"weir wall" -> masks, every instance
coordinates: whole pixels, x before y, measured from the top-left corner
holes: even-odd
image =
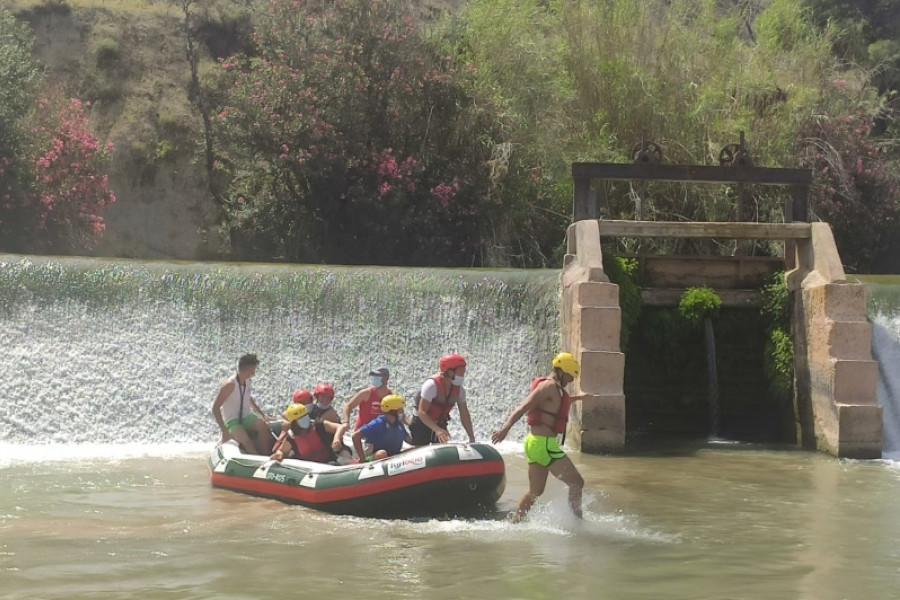
[[[633,222],[621,222],[622,235],[645,237],[661,234],[671,237],[716,237],[724,233],[739,238],[784,239],[786,249],[784,262],[788,287],[792,297],[792,336],[794,347],[794,411],[797,442],[805,448],[819,450],[839,457],[880,458],[882,445],[882,418],[876,395],[878,366],[871,356],[871,328],[866,318],[865,285],[847,282],[830,228],[826,223],[751,224],[691,223],[680,229],[677,223]],[[567,231],[567,249],[562,276],[561,335],[565,350],[572,352],[582,364],[582,373],[574,393],[586,396],[573,406],[567,437],[569,445],[586,452],[623,451],[626,440],[626,400],[624,388],[625,357],[620,348],[621,315],[617,285],[610,282],[602,267],[601,235],[615,235],[618,222],[587,219],[574,222]],[[707,285],[718,290],[724,284],[716,277],[712,271]],[[735,272],[740,276],[742,258],[734,256]],[[671,260],[671,269],[682,269],[684,264]],[[657,269],[666,269],[666,261],[659,261]],[[748,302],[746,295],[733,302]],[[695,277],[691,285],[703,284]]]

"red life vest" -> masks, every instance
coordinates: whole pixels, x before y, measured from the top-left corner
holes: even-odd
[[[554,380],[549,377],[536,377],[531,384],[531,392],[543,381],[548,380],[553,380],[556,384],[562,395],[561,403],[559,411],[555,413],[539,408],[535,408],[528,411],[527,416],[527,423],[529,426],[542,425],[547,425],[541,418],[542,414],[548,414],[554,417],[554,431],[558,434],[566,432],[566,428],[571,403],[571,399],[567,392]]]
[[[298,427],[292,427],[291,431],[291,435],[288,439],[298,459],[316,462],[327,462],[333,459],[333,454],[332,449],[324,444],[314,425],[307,429],[303,429]]]
[[[449,419],[450,413],[458,400],[460,392],[460,386],[455,386],[450,383],[447,390],[448,384],[445,378],[440,375],[431,378],[435,383],[437,390],[437,395],[430,403],[426,412],[433,421],[443,427]]]
[[[357,430],[382,414],[381,407],[381,401],[382,397],[378,395],[377,388],[371,386],[369,396],[358,405],[358,413],[355,428]],[[389,388],[385,395],[394,394]]]

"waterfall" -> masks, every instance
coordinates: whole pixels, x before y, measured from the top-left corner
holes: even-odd
[[[859,277],[866,284],[869,301],[869,317],[872,324],[872,356],[878,363],[877,399],[883,410],[883,458],[900,459],[900,281],[896,277],[874,276]]]
[[[718,374],[716,362],[716,346],[712,319],[705,316],[704,321],[705,340],[708,376],[709,427],[709,436],[712,440],[718,438],[719,432],[719,395]]]
[[[257,353],[262,362],[253,383],[256,400],[271,415],[281,411],[294,389],[328,381],[337,387],[336,407],[368,383],[368,370],[383,365],[391,369],[391,388],[410,397],[425,378],[436,373],[439,355],[454,350],[469,358],[466,386],[477,437],[485,439],[527,393],[530,379],[549,370],[549,361],[558,348],[559,271],[526,271],[324,267],[285,265],[182,264],[84,259],[53,259],[0,255],[0,345],[5,353],[0,410],[0,441],[15,443],[213,442],[219,436],[210,409],[221,380],[235,372],[237,358],[245,352]],[[455,418],[450,433],[462,429]]]

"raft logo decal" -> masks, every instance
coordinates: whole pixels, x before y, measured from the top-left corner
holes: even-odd
[[[392,460],[388,462],[388,475],[390,476],[424,468],[426,465],[426,460],[424,456],[418,455],[417,456],[413,456],[398,458]]]

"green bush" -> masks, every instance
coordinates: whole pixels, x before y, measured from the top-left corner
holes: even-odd
[[[722,305],[722,301],[718,294],[712,289],[705,286],[688,288],[682,295],[679,304],[678,311],[680,316],[686,321],[691,324],[696,324],[708,317],[712,317],[716,316]]]
[[[616,256],[608,252],[603,252],[602,258],[604,271],[609,278],[611,282],[619,286],[619,303],[621,314],[620,348],[622,352],[627,352],[628,344],[633,330],[641,314],[642,305],[640,293],[640,289],[635,280],[635,275],[638,264],[635,259],[628,259]]]
[[[793,394],[793,346],[790,330],[790,319],[791,315],[790,294],[787,288],[784,272],[779,272],[762,288],[763,302],[761,309],[762,316],[769,324],[767,328],[768,337],[764,352],[764,370],[772,392],[783,397]]]
[[[121,51],[117,41],[109,38],[105,38],[97,41],[94,51],[95,63],[98,69],[104,70],[113,69],[117,67],[121,58]]]

